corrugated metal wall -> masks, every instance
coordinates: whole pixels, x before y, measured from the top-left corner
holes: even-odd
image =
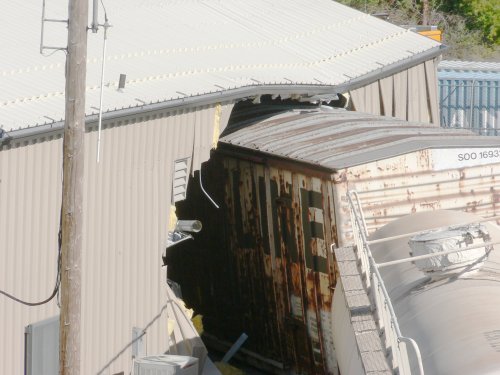
[[[147,354],[157,354],[167,350],[165,271],[162,267],[161,255],[165,249],[171,199],[172,171],[174,159],[190,157],[195,168],[207,159],[216,134],[225,127],[232,105],[212,106],[168,113],[151,113],[106,123],[102,135],[101,162],[96,164],[97,131],[87,132],[85,140],[85,174],[82,309],[82,374],[130,372],[132,364],[131,345],[133,326],[146,329]],[[62,142],[58,134],[26,140],[15,140],[0,151],[0,254],[3,261],[0,265],[0,289],[28,300],[39,300],[49,296],[54,284],[56,273],[57,239],[61,193]],[[19,374],[23,372],[24,338],[24,327],[29,324],[59,314],[55,300],[39,308],[25,307],[0,295],[0,333],[0,374]]]
[[[29,301],[37,301],[47,298],[53,290],[56,277],[57,244],[61,191],[61,167],[62,143],[59,139],[46,142],[31,144],[0,153],[0,236],[1,240],[0,251],[2,261],[0,265],[0,289]],[[28,324],[58,314],[58,309],[55,302],[38,307],[27,308],[0,295],[0,330],[2,337],[0,341],[0,374],[23,374],[24,327]]]
[[[349,92],[352,102],[353,110],[378,115],[382,115],[410,121],[415,121],[435,124],[439,125],[438,106],[438,89],[436,72],[436,68],[438,59],[436,58],[414,66],[385,78],[380,79],[368,85]]]
[[[279,166],[271,166],[228,158],[216,164],[213,160],[204,175],[212,174],[211,169],[218,170],[223,166],[224,172],[217,184],[205,186],[224,205],[218,213],[206,208],[206,196],[189,191],[190,199],[179,206],[179,212],[185,215],[195,215],[204,222],[214,221],[218,224],[205,228],[191,244],[171,255],[169,262],[173,278],[181,283],[186,300],[204,315],[204,326],[207,331],[231,343],[244,331],[249,337],[245,348],[282,364],[285,369],[301,374],[315,374],[336,373],[336,360],[334,355],[331,319],[332,294],[330,287],[336,283],[333,261],[328,245],[336,235],[332,223],[331,186],[320,175],[309,175]],[[208,270],[209,276],[198,277],[201,270]],[[190,254],[191,262],[185,262],[183,254]],[[225,188],[221,189],[222,180]]]
[[[347,189],[354,189],[359,192],[368,228],[370,233],[397,218],[416,212],[443,209],[471,212],[483,217],[500,215],[500,162],[485,165],[449,168],[444,170],[432,170],[432,150],[427,149],[404,155],[341,170],[335,176],[335,195],[337,211],[336,221],[339,232],[339,246],[345,246],[351,242],[351,229],[347,204],[345,197]]]
[[[440,112],[441,116],[441,126],[453,128],[466,128],[482,135],[500,135],[500,79],[495,80],[475,79],[456,79],[439,79]]]

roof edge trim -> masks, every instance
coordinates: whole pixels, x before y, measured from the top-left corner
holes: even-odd
[[[419,54],[414,55],[408,58],[387,66],[384,66],[378,69],[345,84],[346,88],[343,92],[356,89],[380,79],[382,79],[411,67],[432,59],[442,54],[449,47],[441,43],[441,45],[435,47]]]
[[[209,93],[128,108],[110,111],[103,113],[103,120],[107,121],[123,117],[132,116],[149,112],[165,110],[177,110],[189,107],[211,105],[218,103],[230,103],[258,95],[293,95],[305,95],[317,97],[323,94],[328,95],[345,92],[359,88],[375,81],[381,79],[438,56],[448,47],[444,45],[440,45],[424,52],[376,70],[341,85],[309,84],[258,84],[230,89],[223,91]],[[47,133],[60,132],[64,126],[64,120],[46,124],[9,131],[5,131],[0,139],[0,146],[10,142],[14,139],[32,137]],[[97,115],[87,115],[85,120],[87,128],[93,125],[98,121]]]

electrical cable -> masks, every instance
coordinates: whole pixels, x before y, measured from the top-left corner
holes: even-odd
[[[42,301],[36,302],[28,302],[14,296],[0,289],[0,294],[1,294],[17,302],[27,306],[37,306],[45,304],[52,300],[58,293],[60,285],[61,279],[61,258],[62,236],[62,227],[60,223],[60,226],[58,236],[58,248],[57,267],[56,282],[53,291],[50,296]]]
[[[104,4],[103,0],[100,0],[102,6],[104,11],[105,17],[105,22],[107,22],[108,21],[106,9],[104,5]]]
[[[66,56],[67,54],[67,48],[56,48],[58,49],[54,49],[52,52],[48,53],[41,52],[41,55],[45,57],[49,57],[56,53],[56,52],[61,51],[65,53]]]
[[[60,224],[58,235],[58,246],[57,267],[57,271],[55,285],[53,290],[50,296],[43,300],[38,302],[31,302],[25,301],[10,294],[0,289],[0,294],[21,304],[28,306],[39,306],[47,303],[52,300],[55,296],[59,294],[59,290],[61,281],[61,259],[62,237],[62,211],[61,209]],[[44,56],[50,56],[58,51],[63,50],[67,55],[67,48],[59,48],[48,54],[41,54]],[[106,10],[104,5],[103,0],[100,0],[101,4],[104,10],[106,24],[108,20]],[[58,303],[59,306],[59,300]]]

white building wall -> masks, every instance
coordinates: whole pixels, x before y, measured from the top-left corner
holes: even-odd
[[[165,270],[161,266],[161,254],[165,250],[171,200],[172,170],[174,160],[189,156],[194,162],[193,168],[197,169],[202,161],[207,160],[213,143],[227,123],[233,105],[217,105],[209,107],[166,113],[159,112],[107,122],[102,133],[100,164],[96,163],[97,131],[87,132],[85,142],[85,174],[82,309],[82,374],[101,374],[130,373],[132,366],[132,327],[146,328],[146,354],[157,354],[167,350]],[[62,140],[58,134],[44,140],[40,137],[23,141],[13,140],[10,146],[4,146],[0,152],[0,289],[29,301],[41,300],[49,296],[55,283],[62,176]],[[0,374],[23,374],[24,340],[24,326],[58,314],[56,300],[39,307],[26,307],[0,295],[0,333]]]

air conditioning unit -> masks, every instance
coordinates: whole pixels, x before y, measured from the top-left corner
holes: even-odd
[[[150,356],[139,358],[134,361],[134,375],[198,375],[198,359],[190,356],[168,355],[157,355],[155,356]]]

